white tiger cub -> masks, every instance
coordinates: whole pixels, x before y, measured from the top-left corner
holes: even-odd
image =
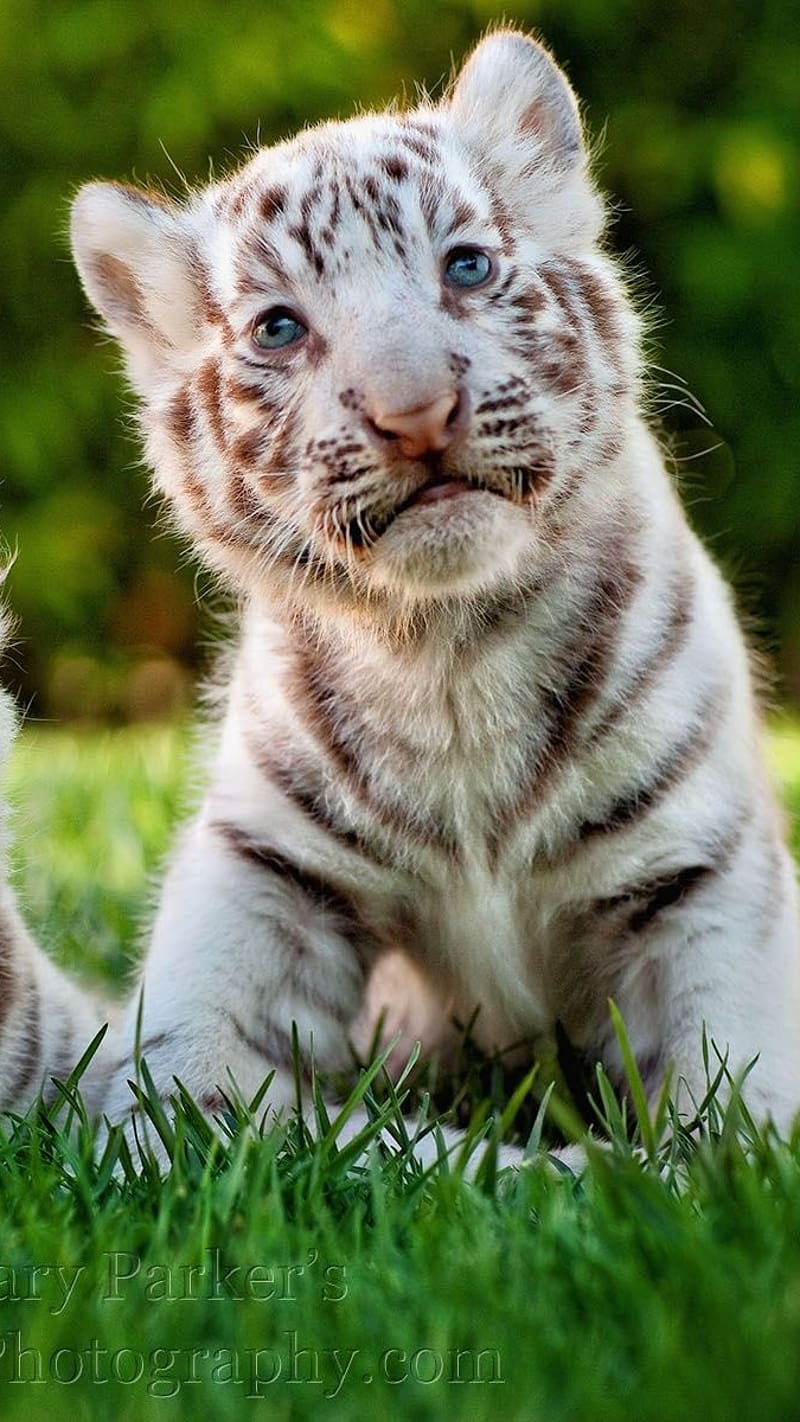
[[[795,874],[766,775],[745,647],[720,575],[689,528],[641,409],[639,327],[616,268],[600,245],[604,208],[590,179],[574,95],[545,49],[522,34],[501,30],[482,40],[442,102],[324,124],[252,157],[240,171],[178,203],[119,184],[89,183],[73,204],[72,245],[85,290],[124,350],[154,478],[192,542],[241,600],[241,634],[207,793],[168,870],[144,974],[142,1053],[165,1096],[177,1074],[212,1116],[232,1076],[246,1097],[275,1069],[270,1099],[276,1110],[292,1106],[291,1025],[296,1022],[303,1062],[329,1071],[350,1064],[349,1034],[365,1039],[388,996],[391,1021],[444,1050],[449,1018],[472,1019],[485,1047],[550,1038],[558,1022],[576,1046],[622,1072],[607,999],[620,1005],[648,1090],[656,1092],[668,1062],[699,1092],[703,1024],[737,1071],[758,1056],[748,1087],[751,1106],[786,1127],[800,1103],[800,960]],[[104,1107],[115,1118],[130,1110],[135,1003]],[[396,1001],[398,953],[413,966],[423,1017]]]

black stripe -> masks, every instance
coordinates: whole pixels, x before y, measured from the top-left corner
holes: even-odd
[[[324,257],[316,246],[307,222],[299,222],[287,228],[287,235],[295,240],[302,249],[307,259],[313,266],[318,276],[322,276],[324,272]]]
[[[174,1035],[174,1031],[159,1031],[161,1032],[151,1034],[140,1042],[136,1055],[138,1059],[146,1058],[160,1049],[160,1048],[173,1039]]]
[[[672,595],[670,612],[655,647],[633,672],[622,691],[616,693],[615,703],[592,730],[588,738],[588,744],[596,744],[639,704],[658,678],[675,659],[685,645],[691,625],[695,585],[693,575],[684,569],[677,577]]]
[[[440,822],[422,818],[418,806],[396,806],[372,794],[367,776],[356,752],[357,737],[354,733],[355,709],[347,705],[348,717],[342,715],[345,706],[343,697],[335,692],[331,670],[323,666],[310,650],[299,650],[295,657],[296,672],[290,685],[294,706],[321,747],[333,761],[344,778],[348,790],[361,801],[382,828],[390,833],[399,834],[422,846],[435,848],[444,853],[456,864],[461,860],[461,848],[451,830]]]
[[[623,313],[623,307],[620,299],[612,287],[608,285],[601,275],[576,259],[566,258],[563,265],[576,283],[581,300],[596,334],[605,347],[613,350],[621,341],[620,317]]]
[[[57,1037],[52,1059],[48,1061],[43,1061],[43,1069],[49,1088],[50,1079],[54,1077],[61,1081],[66,1081],[83,1053],[77,1049],[75,1038],[75,1027],[71,1017],[69,1005],[65,1003],[54,1008],[51,1004],[49,1011],[49,1028]]]
[[[577,319],[573,299],[573,289],[571,279],[563,264],[551,263],[544,263],[539,267],[537,275],[563,312],[573,321]]]
[[[544,742],[537,742],[533,762],[513,803],[499,808],[488,838],[489,863],[496,864],[503,845],[520,821],[529,816],[541,801],[559,770],[567,763],[577,743],[581,720],[587,709],[602,691],[617,639],[617,624],[629,606],[642,577],[641,570],[620,552],[619,561],[602,578],[581,618],[583,626],[592,630],[583,642],[570,650],[568,675],[557,691],[547,690],[543,695],[545,730]]]
[[[721,866],[714,862],[689,865],[648,881],[628,886],[618,894],[596,901],[592,910],[602,914],[635,906],[620,931],[637,933],[650,924],[664,910],[682,902],[693,891],[718,873]]]
[[[500,637],[504,640],[529,620],[532,602],[548,587],[548,580],[538,572],[528,573],[513,586],[465,597],[459,610],[459,621],[447,628],[454,654],[466,654],[472,659],[480,658],[485,654],[488,644]]]
[[[716,866],[705,864],[687,866],[673,875],[657,880],[650,884],[643,894],[645,901],[630,917],[628,927],[630,931],[637,932],[652,922],[655,917],[665,909],[683,901],[688,893],[716,874]]]
[[[24,1025],[20,1034],[23,1042],[22,1053],[17,1065],[16,1071],[5,1084],[2,1091],[3,1099],[9,1102],[20,1104],[19,1098],[32,1084],[40,1069],[41,1049],[41,1009],[39,989],[37,983],[31,983],[26,1004]]]
[[[196,1098],[196,1103],[204,1114],[217,1116],[230,1109],[230,1102],[221,1090],[214,1091],[210,1090],[204,1092]]]
[[[280,1026],[271,1021],[262,1022],[257,1025],[255,1034],[247,1029],[239,1017],[227,1010],[224,1015],[230,1023],[237,1037],[248,1049],[261,1056],[273,1067],[290,1067],[293,1062],[293,1051],[292,1036]],[[298,1050],[302,1066],[303,1047],[298,1034]],[[307,1067],[302,1074],[307,1076]]]
[[[54,1078],[62,1082],[66,1082],[77,1063],[82,1053],[77,1050],[71,1030],[57,1048],[55,1057],[48,1067],[46,1073],[49,1080]],[[80,1090],[86,1082],[78,1083]]]
[[[273,874],[278,880],[294,885],[321,910],[335,913],[349,932],[364,933],[364,922],[355,901],[344,891],[319,873],[303,868],[281,851],[270,845],[255,840],[240,827],[228,821],[214,821],[211,827],[220,835],[228,849],[247,863]]]
[[[286,207],[288,196],[288,189],[280,184],[274,184],[264,190],[259,198],[259,210],[261,218],[266,222],[274,221],[276,217],[282,215]]]
[[[250,728],[245,737],[248,751],[257,770],[289,800],[293,806],[317,827],[332,838],[341,846],[381,867],[393,867],[395,859],[343,821],[332,803],[321,774],[315,774],[310,767],[287,765],[272,756],[263,744],[257,739],[254,731]]]
[[[197,428],[197,414],[194,402],[192,387],[188,383],[181,387],[172,399],[167,414],[166,422],[170,434],[177,443],[184,444],[191,442],[195,436]]]
[[[710,747],[719,727],[719,699],[715,696],[707,699],[694,726],[664,759],[650,778],[622,796],[613,803],[602,820],[585,820],[578,829],[577,840],[582,842],[623,830],[646,815],[697,767]]]
[[[355,214],[364,222],[370,233],[373,243],[377,250],[381,250],[382,242],[382,234],[369,204],[363,201],[353,180],[347,175],[345,179],[345,185]]]
[[[14,961],[16,944],[13,924],[9,925],[4,921],[0,921],[0,1031],[8,1018],[17,996],[18,972]]]
[[[642,576],[637,566],[624,564],[602,580],[587,617],[587,624],[597,629],[590,637],[565,684],[556,692],[550,692],[550,722],[545,760],[556,768],[566,760],[574,744],[577,724],[584,711],[599,694],[604,684],[609,660],[616,645],[616,624],[627,607]]]

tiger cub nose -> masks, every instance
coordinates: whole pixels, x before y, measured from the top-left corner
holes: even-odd
[[[366,417],[373,436],[382,441],[397,441],[397,451],[406,459],[417,459],[428,453],[444,451],[463,430],[466,420],[466,401],[463,393],[453,390],[443,394],[430,403],[410,410],[392,411],[378,410],[375,415]]]

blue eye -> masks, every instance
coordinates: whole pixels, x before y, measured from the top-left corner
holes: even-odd
[[[307,332],[306,328],[291,311],[283,307],[275,307],[259,315],[252,327],[252,339],[260,349],[275,349],[290,345],[300,340]]]
[[[465,288],[478,286],[485,282],[492,273],[492,263],[487,254],[479,249],[470,247],[458,247],[449,254],[445,266],[445,279],[450,285]]]

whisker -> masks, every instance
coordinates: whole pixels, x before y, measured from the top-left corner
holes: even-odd
[[[673,452],[670,455],[671,461],[676,464],[684,464],[706,456],[725,446],[725,442],[721,440],[704,449],[685,455],[678,455]]]

